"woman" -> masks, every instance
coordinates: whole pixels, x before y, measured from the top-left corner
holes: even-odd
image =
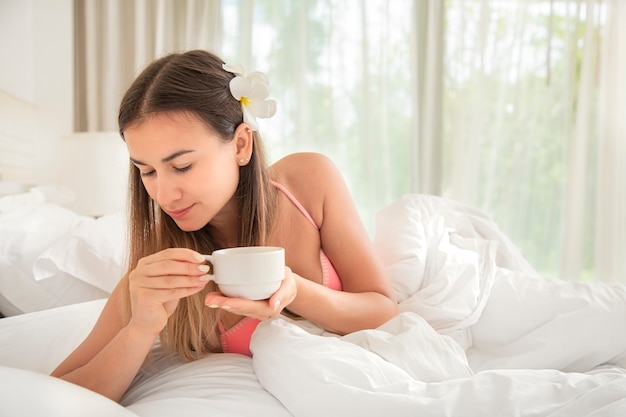
[[[128,270],[111,295],[90,335],[52,374],[118,401],[127,389],[159,336],[163,345],[191,361],[213,351],[249,354],[248,344],[257,323],[287,310],[332,332],[343,334],[380,325],[398,313],[393,291],[376,256],[340,174],[327,158],[316,154],[293,154],[268,169],[254,115],[266,117],[275,112],[271,102],[263,103],[268,87],[263,75],[256,72],[245,78],[238,67],[225,65],[219,58],[205,51],[192,51],[182,54],[172,54],[150,64],[132,84],[120,104],[119,129],[131,157],[130,181],[130,246]],[[254,301],[224,297],[207,277],[209,268],[202,255],[223,247],[266,245],[285,247],[285,277],[279,289],[268,300]],[[247,88],[255,98],[261,90],[260,101],[238,94]]]

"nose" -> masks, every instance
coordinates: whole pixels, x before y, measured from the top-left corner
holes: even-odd
[[[171,177],[173,176],[164,175],[157,176],[155,187],[155,199],[159,206],[163,207],[167,207],[181,198],[182,192],[175,178]]]

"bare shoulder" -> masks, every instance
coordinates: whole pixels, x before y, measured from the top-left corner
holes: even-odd
[[[323,154],[310,152],[290,154],[284,157],[271,166],[270,172],[278,178],[303,175],[319,174],[321,175],[335,172],[336,168],[332,160]]]
[[[329,157],[318,153],[295,153],[284,157],[275,163],[270,169],[271,178],[287,188],[300,202],[320,225],[323,218],[324,204],[329,195],[345,187],[342,176],[334,163]]]
[[[298,198],[302,196],[303,198],[307,195],[312,195],[317,198],[327,190],[332,189],[333,184],[343,182],[341,175],[333,161],[328,157],[322,154],[309,152],[310,153],[296,153],[286,156],[275,163],[270,169],[270,175],[273,179],[282,184],[295,194]]]

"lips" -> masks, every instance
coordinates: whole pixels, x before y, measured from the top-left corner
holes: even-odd
[[[166,213],[171,217],[176,220],[180,219],[184,217],[190,212],[193,207],[193,205],[183,209],[171,211],[166,209]]]

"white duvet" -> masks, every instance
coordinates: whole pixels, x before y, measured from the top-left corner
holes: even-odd
[[[599,369],[586,373],[566,373],[553,370],[488,370],[475,373],[468,367],[462,351],[432,331],[426,323],[411,313],[404,313],[386,325],[389,329],[355,334],[346,339],[312,335],[289,321],[281,319],[263,325],[255,336],[254,369],[263,386],[280,400],[294,416],[437,416],[483,417],[488,416],[560,416],[564,417],[591,416],[626,416],[626,374],[622,368]]]
[[[253,359],[236,355],[216,355],[188,364],[160,355],[140,374],[120,405],[82,389],[44,375],[84,337],[103,304],[97,301],[0,320],[0,383],[0,415],[20,416],[55,415],[224,416],[264,415],[279,416],[518,416],[626,416],[626,359],[626,292],[623,286],[583,285],[539,277],[488,217],[455,203],[438,198],[412,195],[380,211],[375,242],[398,297],[401,314],[376,330],[363,331],[340,337],[324,332],[307,322],[281,318],[262,322],[252,338]],[[94,413],[76,412],[76,407],[93,405]]]

